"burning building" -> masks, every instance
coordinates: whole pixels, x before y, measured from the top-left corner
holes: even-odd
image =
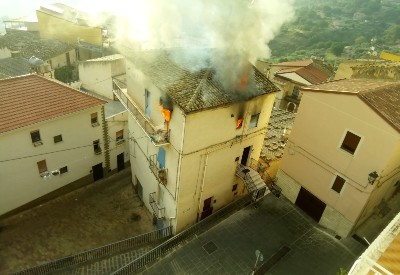
[[[126,56],[127,63],[126,76],[114,79],[114,93],[129,111],[129,133],[132,175],[133,184],[145,205],[153,214],[158,225],[172,225],[176,233],[182,230],[207,216],[250,191],[256,191],[258,198],[264,194],[266,186],[258,174],[249,167],[252,160],[258,160],[263,143],[266,129],[277,89],[265,76],[249,63],[243,69],[234,83],[225,83],[210,60],[198,57],[205,56],[203,50],[190,51],[179,49],[173,49],[168,51],[148,51]],[[243,171],[247,172],[252,181],[248,182],[242,179]]]

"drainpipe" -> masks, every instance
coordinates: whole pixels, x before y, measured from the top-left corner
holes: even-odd
[[[209,153],[208,152],[205,156],[205,160],[202,175],[202,181],[201,188],[199,196],[198,209],[198,214],[200,214],[202,212],[200,211],[201,207],[202,197],[204,188],[206,172],[207,168],[208,162]]]
[[[183,155],[184,138],[185,134],[186,117],[185,115],[182,124],[182,137],[180,146],[180,150],[179,154],[178,159],[176,182],[175,195],[174,199],[176,204],[175,211],[175,216],[174,218],[175,220],[178,215],[178,204],[179,196],[178,198],[180,180],[181,168],[181,166]]]

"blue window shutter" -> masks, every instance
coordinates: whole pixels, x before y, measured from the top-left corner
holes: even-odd
[[[159,147],[159,149],[157,159],[160,165],[160,168],[163,169],[165,168],[165,149],[161,147]]]

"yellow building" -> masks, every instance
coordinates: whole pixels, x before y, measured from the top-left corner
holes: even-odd
[[[79,40],[93,45],[99,46],[103,46],[103,29],[102,27],[91,24],[90,19],[87,15],[80,11],[79,11],[60,3],[56,3],[54,4],[41,6],[36,12],[38,23],[38,27],[41,38],[50,39],[56,39],[76,46]]]
[[[282,188],[282,193],[292,202],[297,205],[322,225],[334,231],[341,236],[347,236],[359,225],[375,211],[384,211],[384,203],[400,186],[400,116],[398,110],[400,99],[400,82],[359,79],[345,79],[302,88],[303,96],[284,154],[278,174],[278,186]]]
[[[237,87],[231,90],[224,89],[219,82],[215,80],[215,70],[209,64],[202,68],[195,65],[202,60],[188,60],[188,55],[183,49],[169,52],[157,51],[142,52],[135,56],[126,57],[127,65],[126,85],[117,79],[115,94],[127,108],[130,113],[129,119],[132,178],[135,187],[147,208],[152,212],[159,225],[172,225],[176,233],[206,217],[251,190],[257,191],[260,198],[266,191],[266,186],[258,173],[248,167],[252,159],[258,160],[263,144],[266,129],[277,89],[261,72],[251,66],[244,81],[237,78]],[[249,181],[242,181],[239,176],[248,171]]]

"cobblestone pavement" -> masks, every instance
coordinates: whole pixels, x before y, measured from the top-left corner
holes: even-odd
[[[283,197],[277,198],[269,193],[257,207],[251,206],[241,210],[220,223],[208,231],[198,236],[147,268],[140,274],[250,274],[256,262],[256,249],[262,253],[264,262],[258,262],[258,268],[265,262],[271,266],[262,274],[319,274],[336,274],[340,268],[348,269],[363,251],[366,248],[352,238],[347,238],[339,240],[328,233],[304,213]],[[287,246],[290,251],[280,259],[272,258],[281,248]]]
[[[101,180],[14,216],[0,221],[0,274],[7,274],[63,257],[85,250],[90,249],[155,230],[150,213],[142,205],[140,200],[132,189],[130,169],[128,168],[110,177]]]

